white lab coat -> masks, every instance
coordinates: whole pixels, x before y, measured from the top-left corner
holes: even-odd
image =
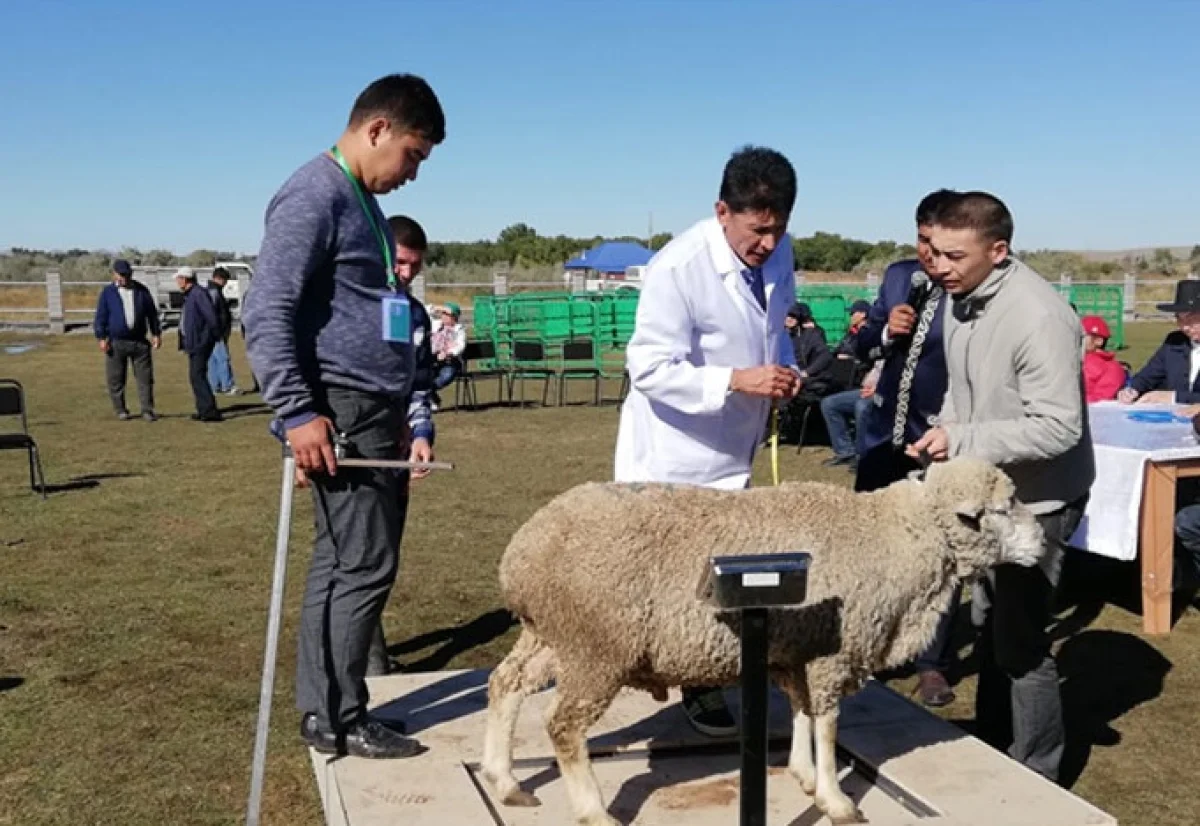
[[[648,263],[633,333],[625,354],[632,386],[621,411],[615,461],[615,481],[673,482],[734,490],[748,485],[753,457],[764,433],[771,400],[728,391],[732,369],[774,364],[795,367],[794,353],[785,326],[786,313],[796,298],[791,237],[785,234],[762,270],[768,309],[761,309],[741,273],[746,267],[727,244],[722,228],[715,217],[696,224],[668,244]]]

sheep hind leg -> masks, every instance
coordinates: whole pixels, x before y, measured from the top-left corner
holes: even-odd
[[[547,727],[573,812],[580,826],[620,826],[619,822],[606,812],[599,785],[593,772],[586,741],[587,732],[600,718],[611,704],[620,688],[620,684],[597,680],[596,675],[583,670],[576,671],[563,668],[559,676],[555,701],[547,717]]]
[[[866,822],[855,804],[841,789],[837,777],[836,744],[838,710],[836,704],[832,710],[815,716],[816,770],[816,790],[814,801],[818,809],[825,813],[833,824],[848,824]]]
[[[793,714],[793,725],[791,749],[789,757],[788,770],[799,782],[804,792],[810,796],[815,794],[817,786],[813,752],[813,726],[811,705],[806,684],[801,676],[800,680],[784,679],[779,681],[780,687],[788,696]]]
[[[481,765],[483,777],[491,786],[502,803],[509,806],[536,806],[540,803],[535,796],[521,789],[513,772],[512,757],[512,743],[520,709],[524,698],[544,688],[554,678],[554,655],[552,650],[529,630],[525,628],[510,653],[495,670],[489,680],[489,700],[483,759]]]

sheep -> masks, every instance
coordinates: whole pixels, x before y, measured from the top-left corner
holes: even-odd
[[[545,722],[574,813],[584,826],[612,826],[589,762],[585,736],[624,686],[648,690],[661,702],[670,686],[729,685],[739,680],[739,618],[703,603],[696,593],[712,556],[807,551],[813,555],[805,606],[772,610],[768,657],[771,678],[788,696],[795,719],[788,768],[822,811],[836,824],[861,821],[860,811],[838,786],[834,753],[839,699],[860,689],[873,672],[907,663],[928,646],[956,585],[999,563],[1035,564],[1042,553],[1043,534],[1033,515],[1014,499],[1014,485],[1002,471],[978,459],[958,458],[879,491],[858,494],[834,485],[807,482],[732,492],[684,485],[587,483],[562,494],[533,515],[515,534],[500,561],[500,583],[508,608],[520,619],[521,631],[513,649],[491,675],[482,775],[504,805],[538,806],[536,797],[520,789],[512,770],[512,740],[522,699],[555,681],[557,691]]]

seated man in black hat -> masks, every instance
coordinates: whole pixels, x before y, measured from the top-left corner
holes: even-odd
[[[1175,313],[1179,330],[1172,332],[1143,368],[1131,378],[1130,385],[1119,392],[1118,400],[1123,403],[1161,403],[1193,404],[1200,403],[1200,350],[1200,280],[1185,280],[1177,284],[1175,302],[1156,305],[1161,312]]]

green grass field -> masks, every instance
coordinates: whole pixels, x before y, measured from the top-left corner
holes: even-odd
[[[257,396],[220,399],[231,418],[220,426],[192,423],[184,357],[171,349],[155,355],[160,423],[115,421],[104,388],[102,358],[90,336],[34,338],[41,346],[21,355],[0,355],[0,376],[20,379],[30,395],[31,429],[43,448],[46,473],[55,490],[45,503],[27,490],[23,455],[0,452],[0,824],[146,824],[233,824],[242,819],[248,787],[279,493],[279,455]],[[495,566],[511,533],[542,503],[574,484],[609,477],[618,409],[581,407],[439,413],[439,455],[458,464],[458,470],[426,479],[415,488],[399,581],[384,617],[388,638],[399,660],[418,670],[488,666],[501,657],[514,638],[498,599]],[[1088,625],[1070,632],[1060,652],[1075,762],[1083,766],[1074,791],[1131,824],[1181,826],[1200,821],[1198,794],[1190,784],[1200,763],[1200,744],[1188,731],[1200,714],[1200,617],[1189,608],[1168,638],[1143,639],[1134,609],[1108,604],[1072,613]],[[310,766],[296,734],[292,681],[297,610],[311,536],[311,507],[303,494],[295,514],[288,596],[265,798],[266,823],[319,824],[320,812]],[[850,482],[846,472],[821,467],[827,447],[783,448],[783,478]],[[1137,572],[1132,564],[1096,572],[1087,567],[1070,590],[1092,596],[1136,590]],[[1163,326],[1134,325],[1124,359],[1140,366],[1163,335]],[[968,661],[957,702],[943,712],[953,720],[970,721],[974,683]],[[238,340],[233,360],[239,379],[248,375]],[[755,482],[769,485],[769,465],[760,457]],[[912,678],[896,678],[894,686],[909,691]]]

